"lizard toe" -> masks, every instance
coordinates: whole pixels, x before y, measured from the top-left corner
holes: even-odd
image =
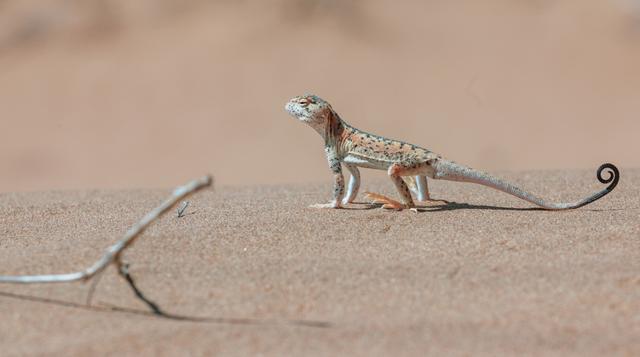
[[[337,209],[342,208],[341,204],[332,202],[331,203],[319,204],[314,204],[309,206],[309,208],[324,209]]]

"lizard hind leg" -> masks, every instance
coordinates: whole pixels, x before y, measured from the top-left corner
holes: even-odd
[[[415,176],[404,176],[403,179],[409,188],[411,193],[418,198],[419,194],[419,189],[417,181],[419,180],[419,175]]]
[[[401,210],[405,207],[403,204],[386,196],[376,193],[369,192],[365,192],[365,197],[375,204],[380,204],[385,209]]]
[[[394,200],[382,195],[368,192],[366,193],[368,198],[373,200],[374,203],[383,203],[383,208],[400,210],[406,208],[415,209],[415,204],[411,195],[411,192],[407,182],[411,185],[416,186],[415,191],[418,192],[417,183],[413,182],[414,178],[411,176],[420,176],[425,175],[428,171],[428,163],[423,163],[413,164],[406,164],[396,163],[390,166],[388,170],[388,174],[395,186],[402,199],[403,203]]]
[[[400,195],[402,200],[404,204],[402,208],[414,208],[415,206],[409,189],[407,185],[401,176],[390,175],[390,177],[396,187],[397,190]]]
[[[427,177],[423,175],[417,175],[415,181],[415,185],[416,189],[415,192],[417,201],[421,204],[431,205],[434,204],[436,205],[447,204],[450,202],[443,199],[435,199],[430,196],[428,184]]]
[[[414,207],[412,206],[408,206],[387,196],[378,193],[368,192],[364,192],[365,197],[373,203],[376,204],[381,204],[383,209],[401,210],[408,207]],[[402,177],[391,177],[399,192],[405,192],[408,196],[410,200],[411,198],[410,189],[406,182],[404,181]]]
[[[427,180],[426,176],[421,175],[417,175],[415,180],[416,192],[417,200],[422,202],[430,200],[430,198]]]
[[[409,188],[403,177],[412,176],[418,174],[423,168],[421,167],[427,164],[405,164],[395,163],[389,167],[388,174],[395,186],[402,199],[403,204],[399,206],[397,201],[390,200],[383,208],[403,209],[404,208],[416,208]]]

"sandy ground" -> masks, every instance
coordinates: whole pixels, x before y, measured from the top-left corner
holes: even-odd
[[[126,256],[142,289],[168,311],[207,319],[201,322],[163,320],[144,314],[145,308],[111,269],[105,274],[94,296],[94,307],[83,306],[89,285],[0,286],[0,343],[3,355],[94,355],[99,354],[190,355],[304,355],[551,355],[564,356],[639,355],[640,347],[640,170],[623,170],[619,188],[599,202],[579,210],[564,212],[529,210],[528,205],[506,195],[473,185],[441,182],[432,183],[433,196],[458,202],[422,213],[384,211],[380,209],[314,210],[305,206],[326,200],[331,188],[327,185],[290,185],[217,188],[192,198],[187,217],[166,216],[149,230]],[[0,194],[0,272],[5,273],[43,273],[72,271],[89,264],[133,223],[165,197],[167,190],[65,191]],[[554,200],[572,200],[600,188],[591,170],[502,173],[504,177]],[[394,194],[388,181],[373,181],[365,174],[364,189]]]
[[[328,175],[318,135],[283,113],[283,105],[290,97],[312,91],[330,101],[341,116],[360,129],[419,144],[454,160],[488,170],[591,169],[608,160],[625,167],[640,167],[640,116],[640,8],[637,0],[566,0],[562,1],[522,0],[451,1],[329,0],[210,1],[194,0],[0,0],[0,192],[61,189],[162,188],[211,171],[221,183],[231,185],[323,182]]]

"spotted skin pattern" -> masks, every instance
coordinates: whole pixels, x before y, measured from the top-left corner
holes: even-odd
[[[620,174],[613,164],[602,165],[598,171],[598,179],[603,183],[611,183],[608,187],[587,197],[572,203],[551,203],[486,173],[449,161],[426,149],[406,142],[390,139],[354,128],[343,120],[333,109],[329,103],[317,96],[309,94],[292,98],[284,108],[289,114],[313,128],[324,140],[326,157],[334,178],[333,200],[329,203],[311,206],[321,208],[339,208],[354,201],[360,187],[360,176],[359,167],[382,170],[386,170],[402,199],[403,206],[393,208],[415,208],[410,189],[406,182],[413,182],[415,187],[413,191],[420,201],[430,201],[427,178],[476,183],[499,190],[520,198],[549,210],[559,210],[577,208],[590,203],[609,193],[617,184]],[[343,164],[351,174],[347,189],[342,171]],[[608,169],[611,176],[607,179],[603,179],[601,174],[604,169]]]

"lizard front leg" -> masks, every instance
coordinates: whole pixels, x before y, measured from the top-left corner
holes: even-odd
[[[325,148],[329,165],[329,166],[334,176],[334,180],[333,199],[330,203],[326,204],[316,204],[309,207],[313,208],[342,208],[342,200],[344,196],[345,190],[345,184],[340,160],[335,149],[331,147]]]
[[[350,164],[345,164],[345,165],[351,174],[349,182],[347,188],[347,193],[341,203],[345,205],[353,202],[357,196],[360,186],[360,174],[359,170],[356,165]]]

